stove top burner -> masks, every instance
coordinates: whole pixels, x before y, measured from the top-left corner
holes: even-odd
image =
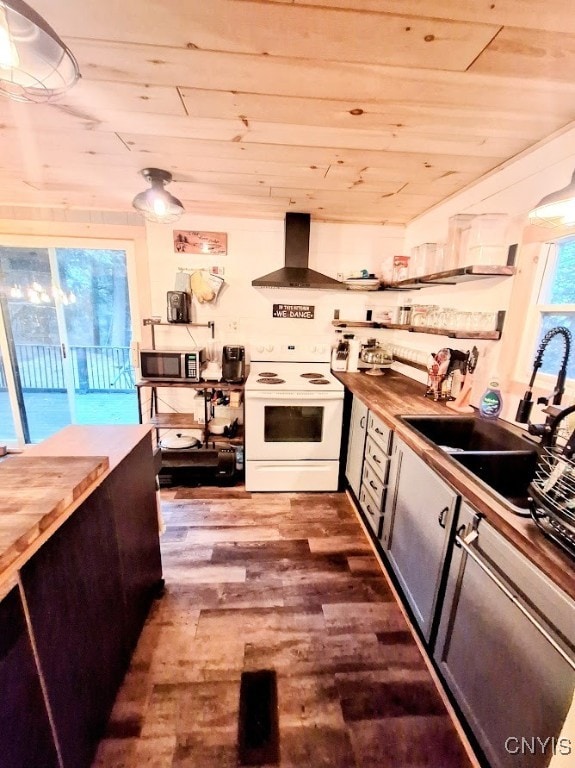
[[[285,383],[285,380],[277,377],[268,376],[257,379],[257,383],[275,385]]]
[[[328,380],[322,377],[323,378],[319,378],[309,379],[309,383],[311,384],[318,385],[322,385],[329,384]]]
[[[258,374],[258,375],[263,378],[273,378],[277,377],[277,373],[275,372],[262,372]]]
[[[323,374],[317,373],[304,373],[300,375],[300,377],[308,379],[316,379],[323,378]]]

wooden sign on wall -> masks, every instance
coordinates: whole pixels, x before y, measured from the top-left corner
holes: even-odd
[[[305,305],[277,304],[273,304],[273,317],[276,318],[303,319],[314,319],[315,306]]]
[[[174,248],[174,252],[181,253],[219,255],[227,255],[227,233],[223,233],[202,231],[191,231],[173,230]]]

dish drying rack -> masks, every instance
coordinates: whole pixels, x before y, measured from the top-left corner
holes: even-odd
[[[575,405],[562,410],[551,422],[546,444],[540,451],[534,478],[529,487],[531,517],[544,534],[558,545],[570,555],[575,558],[575,463],[574,459],[575,449],[575,429],[566,442],[561,436],[560,424],[571,414],[575,412]]]

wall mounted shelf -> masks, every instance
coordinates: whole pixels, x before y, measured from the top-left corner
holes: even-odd
[[[514,275],[516,270],[512,263],[507,265],[471,265],[458,268],[405,279],[401,281],[387,285],[383,285],[376,291],[366,288],[363,292],[399,291],[416,290],[427,287],[432,287],[438,285],[452,285],[472,281],[497,277],[508,277]],[[514,254],[509,256],[510,261],[514,259]],[[346,290],[361,291],[358,288]]]
[[[152,339],[152,347],[155,348],[155,326],[174,327],[203,327],[211,329],[211,336],[213,340],[215,337],[215,325],[214,321],[209,321],[206,323],[180,323],[158,322],[151,318],[145,318],[142,325],[151,327]]]
[[[487,331],[483,330],[472,331],[466,330],[416,326],[409,324],[390,324],[366,321],[349,321],[338,319],[332,321],[332,325],[338,328],[347,328],[360,327],[378,329],[383,329],[402,330],[410,332],[445,336],[449,338],[464,339],[500,340],[505,317],[505,311],[499,311],[497,314],[496,329]]]
[[[435,285],[454,285],[465,282],[476,280],[498,277],[506,277],[514,275],[516,270],[514,266],[486,265],[470,265],[454,269],[406,279],[394,284],[389,288],[402,290],[409,289],[418,289],[426,287],[431,287]]]

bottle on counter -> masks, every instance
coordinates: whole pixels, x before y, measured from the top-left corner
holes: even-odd
[[[499,387],[499,379],[493,375],[490,380],[487,388],[481,397],[479,405],[479,412],[481,417],[489,419],[496,419],[501,412],[503,404],[502,396]]]
[[[349,334],[347,338],[348,344],[347,371],[350,372],[357,372],[359,368],[360,343],[359,339],[355,338],[353,334]]]

